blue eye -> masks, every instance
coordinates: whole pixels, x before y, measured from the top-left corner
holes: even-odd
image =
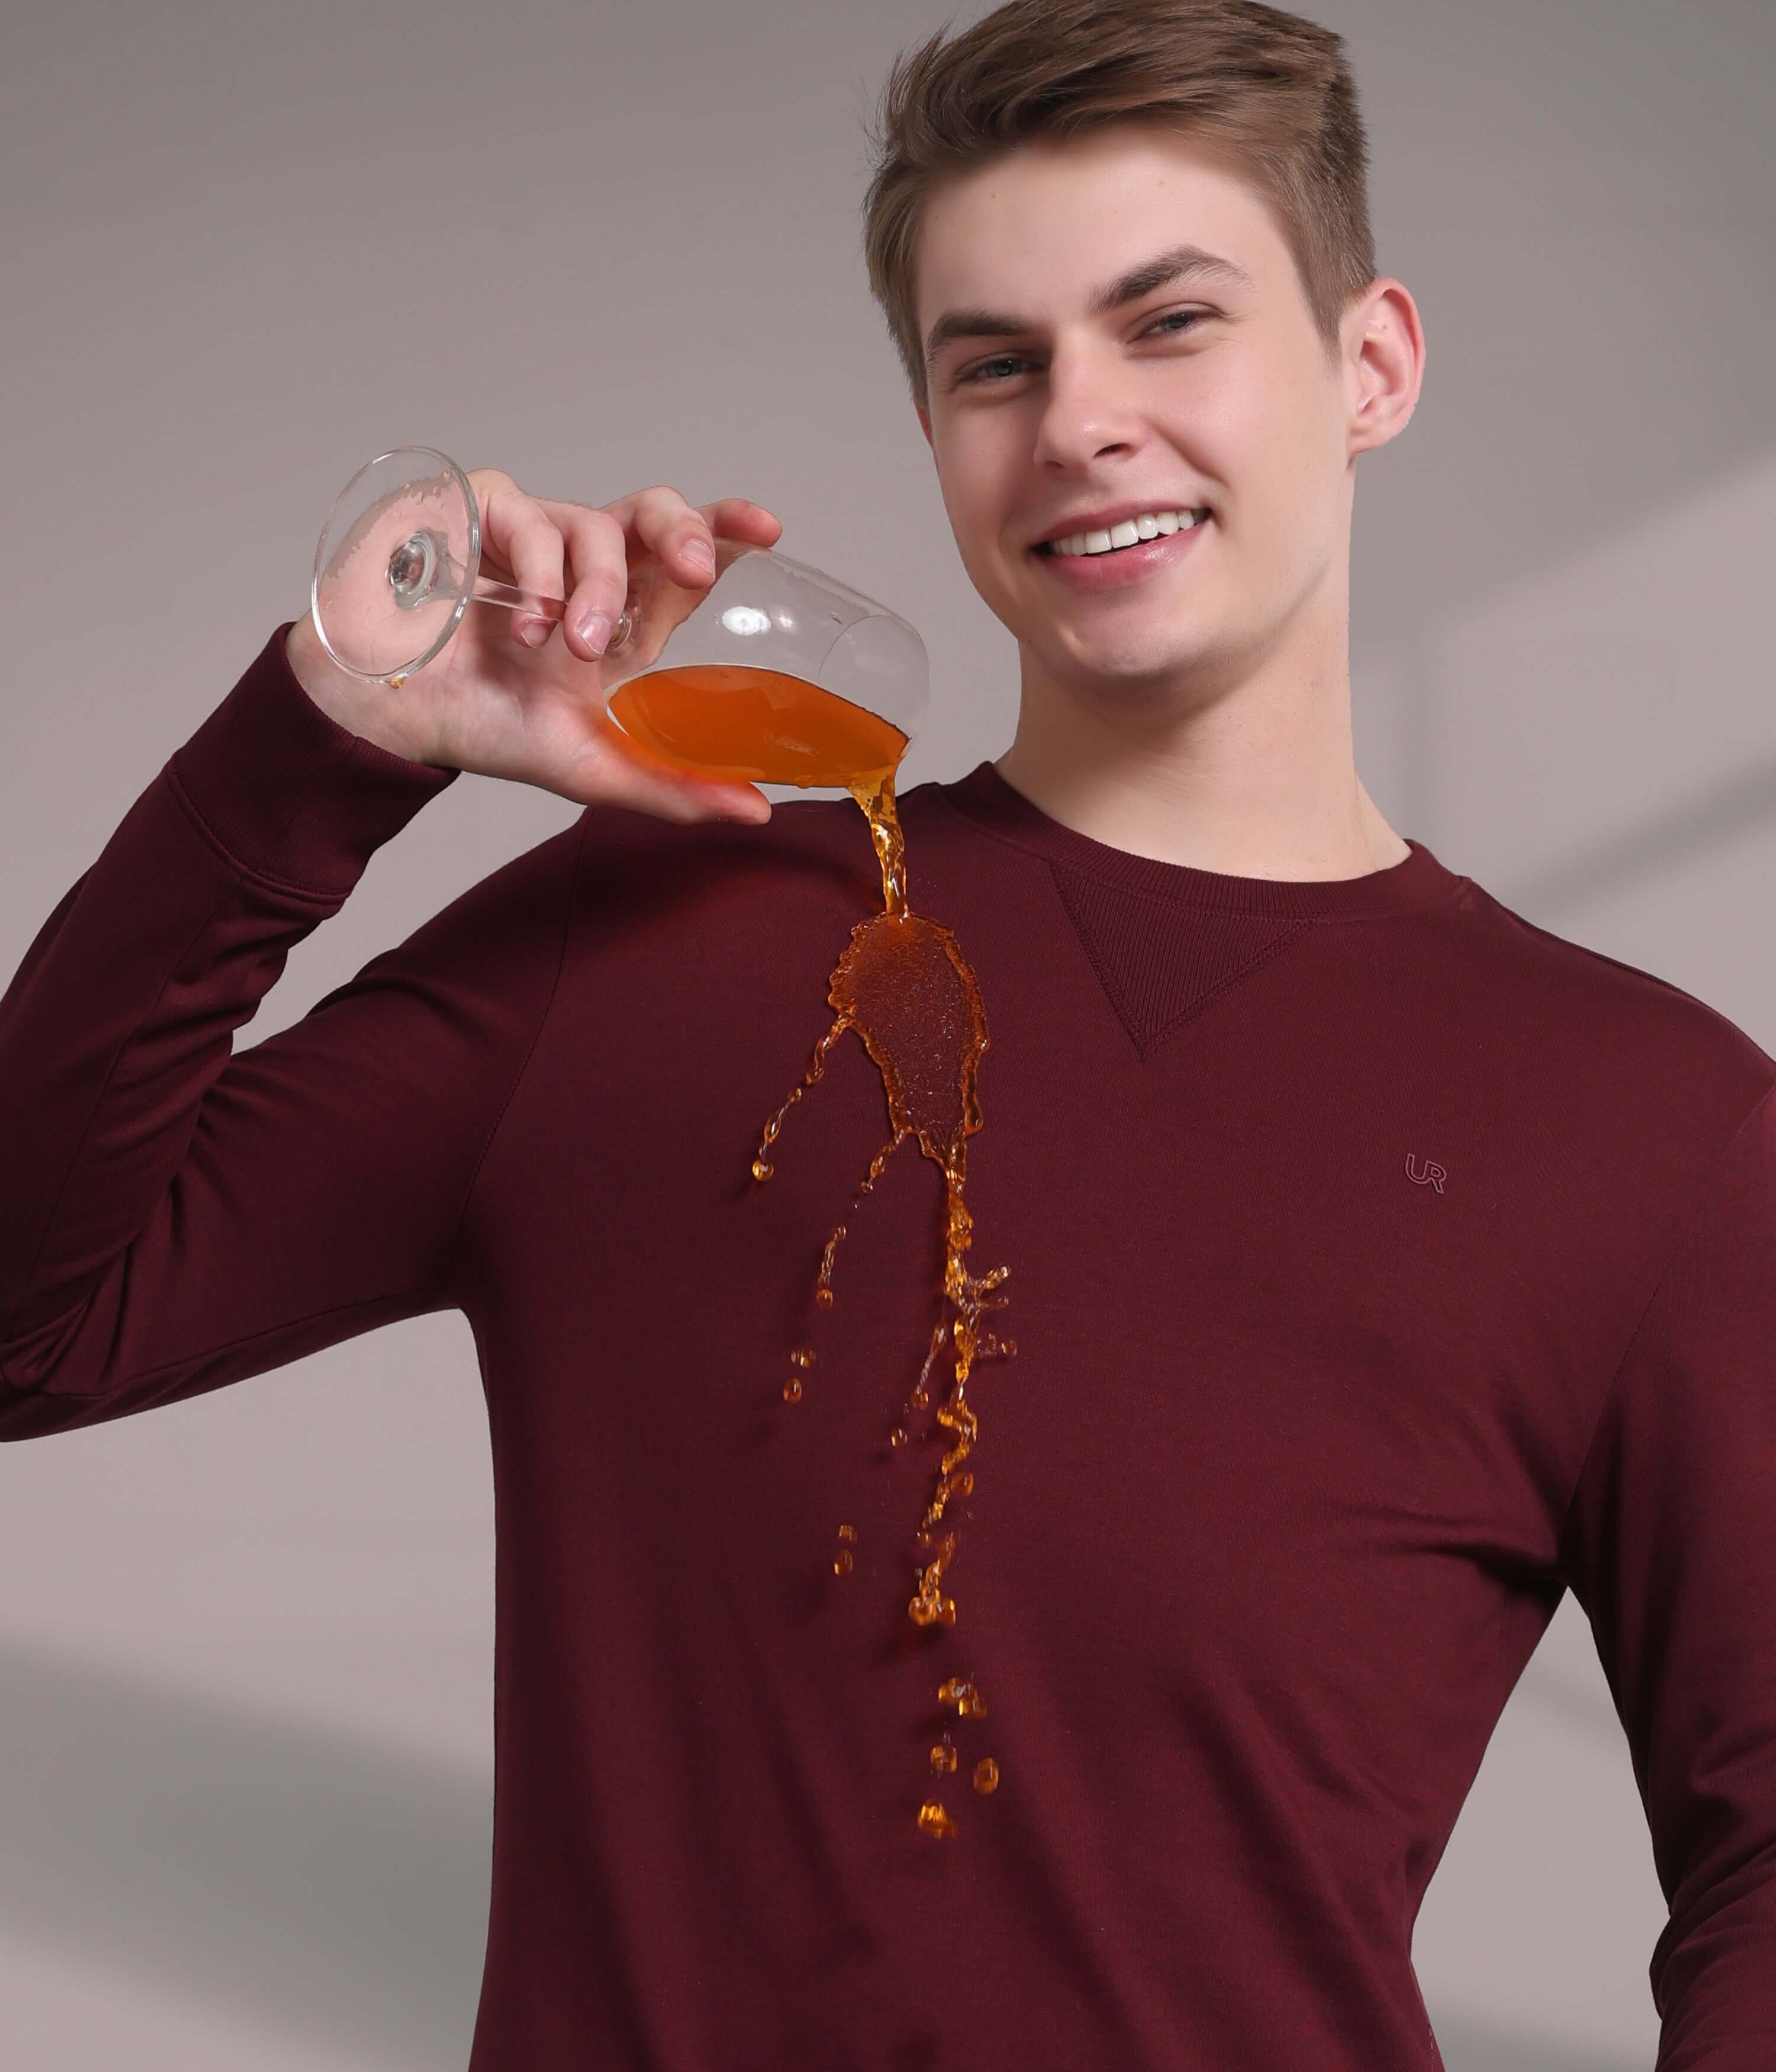
[[[1008,365],[1015,366],[1020,364],[1018,356],[1003,355],[981,364],[958,377],[959,381],[970,383],[980,381],[990,368]]]
[[[1210,312],[1198,309],[1166,311],[1145,328],[1139,335],[1181,336],[1196,327]],[[1016,368],[1028,364],[1023,356],[1009,353],[994,356],[956,377],[956,384],[997,385],[990,377],[993,368]]]

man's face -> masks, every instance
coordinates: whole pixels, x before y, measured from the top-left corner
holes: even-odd
[[[1211,684],[1236,680],[1321,599],[1342,609],[1350,511],[1350,368],[1328,357],[1281,229],[1255,191],[1176,137],[1127,125],[1057,146],[1033,146],[940,187],[927,201],[915,273],[921,341],[938,336],[924,424],[961,559],[976,588],[1036,666],[1056,680],[1155,690],[1183,676]],[[1176,514],[1180,527],[1120,550],[1081,555],[1043,545],[1057,532],[1104,532],[1120,519]],[[1136,270],[1168,271],[1192,247],[1176,278],[1144,286]]]

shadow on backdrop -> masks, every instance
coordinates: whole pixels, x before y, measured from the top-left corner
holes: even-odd
[[[1496,2028],[1466,2018],[1436,2019],[1433,2010],[1434,2027],[1446,2072],[1646,2072],[1642,2059],[1564,2045],[1519,2034],[1503,2025]]]
[[[484,1954],[491,1832],[491,1778],[477,1771],[211,1697],[165,1688],[35,1647],[0,1646],[0,1928],[67,1944],[88,1961],[164,1981],[277,2028],[387,2066],[434,2072],[467,2063]]]
[[[1643,819],[1532,877],[1512,883],[1503,898],[1525,915],[1559,913],[1657,881],[1678,865],[1767,824],[1776,814],[1776,760],[1727,777],[1702,795],[1676,801],[1669,810]]]

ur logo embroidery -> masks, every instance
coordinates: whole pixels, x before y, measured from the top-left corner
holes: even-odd
[[[1414,1154],[1408,1152],[1406,1157],[1406,1171],[1408,1178],[1417,1184],[1429,1184],[1441,1194],[1443,1190],[1443,1182],[1447,1176],[1446,1169],[1435,1161],[1425,1160],[1421,1170],[1418,1169]]]

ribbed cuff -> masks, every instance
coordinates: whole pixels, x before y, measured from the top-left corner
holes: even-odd
[[[244,869],[298,889],[341,898],[353,888],[372,853],[461,773],[406,759],[349,731],[311,700],[294,674],[286,650],[288,622],[279,627],[228,696],[166,764],[166,774],[222,848]]]

